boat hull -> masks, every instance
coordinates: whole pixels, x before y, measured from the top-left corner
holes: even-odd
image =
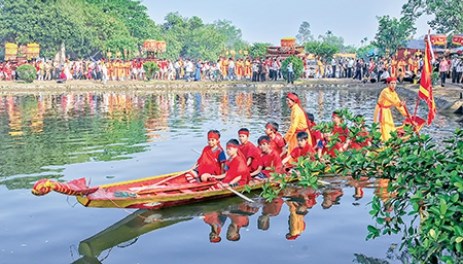
[[[137,180],[98,186],[98,190],[92,194],[77,196],[77,201],[84,206],[88,207],[107,208],[126,208],[149,209],[158,209],[195,203],[224,198],[234,196],[234,193],[226,189],[210,190],[210,187],[216,183],[203,183],[191,184],[186,181],[183,172],[181,172],[152,177]],[[264,182],[252,183],[247,186],[252,190],[257,190],[262,189]],[[233,189],[239,192],[243,192],[246,186],[240,186]],[[164,185],[156,185],[162,181]]]

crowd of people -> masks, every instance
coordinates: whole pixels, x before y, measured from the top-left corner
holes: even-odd
[[[250,57],[237,59],[221,57],[216,61],[208,61],[184,59],[180,58],[174,61],[164,59],[158,60],[153,60],[159,68],[152,76],[148,76],[143,65],[148,60],[144,59],[124,60],[78,60],[61,63],[51,60],[40,59],[27,63],[34,66],[37,71],[37,80],[41,81],[60,80],[95,80],[104,82],[111,81],[123,81],[152,79],[170,81],[176,80],[195,81],[207,80],[211,81],[236,80],[245,80],[254,82],[275,81],[284,79],[291,84],[294,80],[294,71],[292,63],[286,66],[287,75],[283,77],[282,65],[285,58],[279,57],[250,58]],[[304,79],[339,78],[353,79],[365,82],[385,82],[388,77],[397,77],[399,82],[408,81],[412,82],[418,78],[424,61],[420,54],[406,59],[397,59],[393,56],[389,58],[383,57],[366,59],[350,57],[326,59],[306,57],[302,58],[304,67],[303,72],[299,77]],[[463,83],[463,58],[456,55],[452,57],[441,57],[436,61],[435,72],[439,72],[442,85],[445,85],[446,79],[451,78],[453,83]],[[17,80],[16,68],[18,64],[10,62],[2,62],[0,66],[0,81]]]

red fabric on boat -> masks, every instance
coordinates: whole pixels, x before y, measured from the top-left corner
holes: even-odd
[[[203,150],[201,155],[197,162],[198,166],[198,168],[197,168],[199,176],[203,175],[204,173],[208,173],[214,175],[218,175],[222,173],[221,166],[221,164],[219,160],[219,156],[222,151],[223,153],[223,149],[219,146],[213,151],[211,147],[210,146],[206,146]]]
[[[368,132],[366,131],[360,131],[357,135],[357,137],[364,138],[364,140],[363,142],[359,142],[355,139],[354,138],[350,146],[353,150],[354,149],[358,150],[368,146],[368,145],[371,141],[371,139]]]
[[[272,138],[270,144],[272,148],[272,149],[276,151],[278,155],[282,155],[281,154],[283,151],[286,144],[286,143],[283,137],[280,133],[276,132],[275,137],[273,140]]]
[[[279,155],[274,149],[271,153],[267,154],[262,154],[262,157],[261,157],[263,169],[262,171],[267,177],[268,178],[270,177],[270,173],[274,172],[279,173],[283,173],[283,168],[282,161]],[[266,168],[273,168],[273,170],[270,170]]]
[[[238,155],[231,160],[227,161],[228,171],[227,169],[226,175],[222,182],[227,183],[229,183],[234,179],[239,176],[241,176],[241,178],[239,182],[238,181],[238,185],[244,185],[248,183],[250,179],[250,173],[244,155],[239,151],[238,150]]]
[[[247,160],[251,157],[252,161],[249,167],[250,171],[252,172],[257,171],[258,167],[262,165],[261,156],[261,152],[253,143],[248,141],[244,144],[240,145],[240,150],[243,154],[245,156],[246,162],[247,164]]]
[[[306,144],[306,145],[304,148],[298,147],[292,150],[294,151],[291,152],[291,156],[294,160],[298,161],[299,157],[309,156],[313,157],[314,153],[315,155],[315,149],[314,151],[313,147],[308,144]]]

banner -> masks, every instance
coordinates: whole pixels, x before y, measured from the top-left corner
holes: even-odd
[[[5,43],[5,59],[6,61],[11,60],[15,60],[17,57],[18,49],[18,45],[15,43],[7,43],[9,42]]]
[[[447,36],[443,34],[433,34],[435,35],[430,35],[429,38],[432,44],[432,45],[437,46],[445,46],[447,43]],[[428,37],[427,36],[425,40],[426,42],[428,41]]]
[[[452,43],[456,45],[463,46],[463,34],[458,34],[460,35],[454,35],[452,39]]]
[[[426,45],[425,54],[423,62],[423,66],[421,74],[419,93],[418,91],[418,97],[426,102],[428,106],[428,116],[427,121],[428,125],[430,125],[435,116],[436,110],[436,106],[434,101],[432,85],[432,71],[433,73],[431,45],[432,40],[430,36],[426,41]]]

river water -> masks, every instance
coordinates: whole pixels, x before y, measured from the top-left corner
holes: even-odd
[[[265,123],[270,120],[280,122],[283,132],[288,125],[289,113],[284,101],[285,90],[242,90],[140,93],[132,92],[74,93],[52,95],[0,96],[0,199],[2,203],[0,214],[0,263],[245,263],[400,263],[401,254],[395,246],[400,240],[400,236],[391,236],[365,242],[367,224],[372,224],[368,203],[375,194],[382,193],[377,184],[349,184],[333,179],[330,186],[317,191],[291,188],[285,191],[286,196],[268,205],[252,194],[260,203],[247,204],[236,198],[159,211],[139,211],[120,209],[101,209],[87,208],[75,204],[75,199],[54,193],[41,197],[32,196],[30,189],[36,180],[46,177],[65,181],[85,177],[96,185],[189,169],[197,158],[196,152],[206,145],[205,133],[211,128],[222,131],[222,142],[235,137],[239,127],[249,127],[253,142],[262,134]],[[345,107],[371,121],[376,100],[380,89],[348,88],[293,89],[301,96],[304,107],[315,115],[316,120],[328,120],[333,110]],[[455,117],[438,115],[433,125],[423,131],[439,139],[449,136],[458,125]],[[209,237],[211,230],[220,230],[221,242],[211,243]],[[415,99],[402,93],[402,97],[412,104]],[[419,114],[424,116],[426,107],[421,105]]]

